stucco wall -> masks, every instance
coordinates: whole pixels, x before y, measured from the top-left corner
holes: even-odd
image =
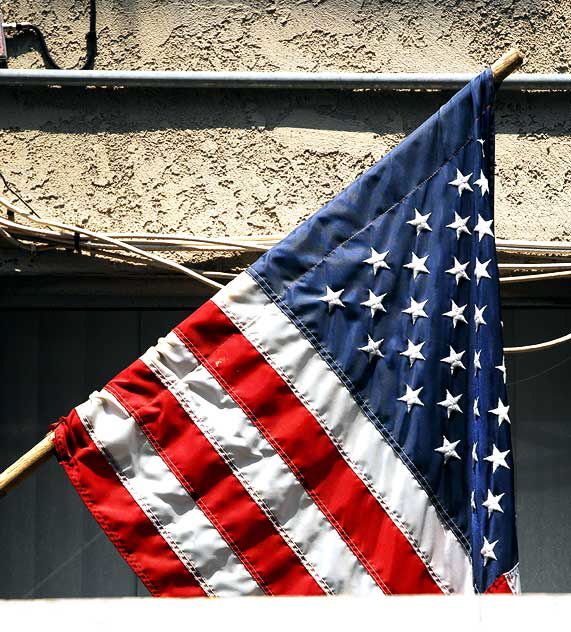
[[[441,93],[198,91],[59,90],[5,89],[0,93],[0,168],[33,205],[59,217],[97,230],[190,231],[211,235],[286,232],[328,200],[426,118],[448,97]],[[569,72],[571,60],[571,2],[526,0],[471,1],[441,0],[424,1],[315,0],[311,2],[237,2],[233,0],[205,2],[98,1],[99,54],[97,69],[207,69],[405,71],[479,71],[511,45],[517,45],[528,55],[527,72]],[[498,236],[507,238],[568,239],[571,208],[571,94],[503,93],[498,101],[496,218]],[[47,6],[37,1],[17,0],[3,7],[6,20],[29,20],[43,27],[55,58],[71,66],[82,56],[87,19],[86,0],[56,0]],[[30,49],[31,39],[23,38],[11,43],[9,67],[40,67],[38,53]]]

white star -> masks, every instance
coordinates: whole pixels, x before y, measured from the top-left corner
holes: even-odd
[[[474,442],[472,448],[472,458],[474,466],[478,461],[477,450],[477,448],[478,442]]]
[[[479,405],[479,396],[475,398],[473,406],[473,413],[475,418],[480,417],[479,408],[478,403]]]
[[[464,190],[470,191],[474,190],[470,187],[469,180],[472,175],[472,172],[465,177],[458,168],[456,171],[456,179],[448,183],[449,185],[456,186],[458,190],[458,194],[460,198]]]
[[[458,353],[454,351],[453,347],[450,345],[450,355],[446,357],[441,359],[441,361],[450,364],[450,370],[452,375],[457,368],[465,369],[465,367],[461,361],[461,359],[465,351],[462,351]]]
[[[386,251],[382,253],[378,253],[375,249],[371,247],[371,256],[362,262],[373,266],[373,273],[376,274],[380,268],[389,269],[389,265],[386,263],[385,259],[389,252],[390,251]]]
[[[375,313],[380,310],[386,313],[386,310],[382,303],[383,300],[386,295],[386,293],[377,296],[369,289],[369,299],[361,303],[361,305],[370,308],[371,313],[371,317],[374,317]]]
[[[402,313],[410,314],[412,319],[412,323],[415,324],[416,320],[421,317],[428,318],[427,314],[424,309],[425,306],[428,300],[417,302],[411,297],[410,300],[410,307],[406,309],[402,310]]]
[[[451,318],[453,322],[453,327],[456,327],[457,322],[467,323],[465,316],[463,315],[465,308],[466,310],[467,305],[460,307],[451,299],[451,308],[449,312],[443,313],[443,315]]]
[[[407,405],[407,412],[410,412],[413,406],[416,405],[425,406],[419,398],[419,394],[423,388],[422,386],[415,390],[413,390],[410,386],[406,385],[406,391],[404,396],[398,398],[399,401],[404,401]]]
[[[502,398],[498,398],[498,403],[497,408],[487,411],[498,416],[498,427],[500,427],[504,421],[511,423],[508,413],[509,411],[509,405],[504,405],[501,399]]]
[[[415,208],[415,219],[405,222],[415,227],[417,235],[423,230],[432,231],[432,229],[428,223],[428,219],[432,212],[428,212],[427,214],[423,215]]]
[[[484,149],[484,139],[476,139],[479,144],[480,142],[481,147],[482,155],[483,158],[485,156]]]
[[[484,312],[488,305],[484,305],[481,309],[476,304],[475,307],[474,320],[476,328],[476,331],[478,331],[480,325],[485,325],[487,324],[483,317]]]
[[[456,257],[454,257],[454,266],[445,272],[454,276],[455,276],[457,286],[459,283],[460,279],[465,279],[469,280],[469,277],[466,272],[466,269],[469,264],[469,261],[463,264],[458,261]]]
[[[380,346],[384,339],[381,339],[375,342],[368,334],[368,344],[358,349],[369,354],[369,363],[375,356],[383,358],[384,356],[380,350]]]
[[[494,548],[498,542],[498,539],[490,544],[487,540],[484,536],[484,543],[482,548],[480,552],[484,558],[484,567],[490,559],[497,560],[497,558],[494,552]]]
[[[495,444],[493,444],[492,454],[483,459],[492,463],[493,467],[493,472],[495,472],[499,466],[507,468],[505,469],[510,469],[506,462],[506,456],[509,454],[510,450],[504,451],[502,452],[498,450]]]
[[[455,449],[461,441],[449,442],[447,438],[443,435],[443,445],[435,449],[436,452],[441,453],[444,457],[444,464],[446,464],[450,458],[455,458],[461,460],[461,457],[457,453]]]
[[[474,184],[480,187],[482,197],[485,193],[489,193],[488,179],[485,176],[482,170],[480,172],[480,178],[474,182]]]
[[[492,514],[495,510],[502,513],[505,513],[500,505],[500,501],[505,494],[503,492],[495,497],[492,493],[488,488],[488,495],[486,500],[481,504],[488,509],[488,519]]]
[[[446,399],[437,404],[444,407],[447,409],[447,418],[450,418],[452,412],[456,411],[461,413],[462,411],[458,403],[463,394],[459,394],[458,396],[454,396],[446,389]]]
[[[471,493],[471,507],[474,512],[476,510],[475,497],[475,493],[473,490]]]
[[[490,264],[491,260],[484,262],[480,262],[476,256],[475,269],[474,271],[476,278],[478,286],[481,278],[491,278],[490,274],[487,271],[487,266]]]
[[[475,374],[477,375],[478,370],[481,370],[481,365],[480,358],[481,350],[477,351],[475,349],[474,354],[474,364]]]
[[[506,374],[505,357],[503,357],[502,360],[502,364],[495,367],[497,369],[501,371],[503,375],[503,379],[504,385],[506,382]]]
[[[473,231],[479,233],[479,240],[480,242],[485,235],[491,235],[489,236],[494,237],[491,227],[493,220],[484,220],[482,216],[478,213],[478,221],[476,226]]]
[[[326,292],[326,295],[318,299],[328,304],[328,308],[329,314],[332,310],[336,306],[344,308],[345,306],[343,302],[340,299],[341,294],[344,292],[344,288],[338,291],[334,291],[327,285]]]
[[[426,257],[419,258],[413,251],[411,254],[411,262],[402,266],[413,270],[413,277],[415,280],[419,273],[424,273],[429,274],[429,271],[425,265],[425,263],[429,255],[424,256]]]
[[[469,215],[463,218],[456,212],[454,212],[455,216],[455,221],[447,225],[446,227],[456,230],[457,239],[459,239],[462,233],[471,234],[467,227],[467,223],[470,218]]]
[[[426,360],[421,352],[422,346],[426,343],[423,341],[416,345],[409,339],[408,342],[408,346],[407,350],[399,354],[408,358],[410,362],[410,366],[412,366],[416,360]]]

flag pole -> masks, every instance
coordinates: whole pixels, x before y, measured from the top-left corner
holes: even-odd
[[[51,457],[54,451],[54,439],[55,433],[51,430],[41,441],[0,474],[0,496],[4,495],[11,489],[20,483],[40,465]],[[524,58],[521,52],[516,49],[510,49],[495,62],[491,66],[492,73],[495,81],[500,82],[519,67],[523,62]]]
[[[491,68],[494,80],[497,82],[501,82],[514,71],[521,66],[524,60],[524,56],[518,49],[512,48],[502,55],[497,61],[492,64]]]
[[[0,496],[4,496],[10,489],[21,482],[41,464],[52,456],[54,448],[54,431],[50,431],[43,439],[0,474]]]

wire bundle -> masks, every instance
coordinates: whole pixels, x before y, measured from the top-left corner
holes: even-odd
[[[31,253],[62,249],[104,254],[111,257],[123,258],[135,256],[152,265],[182,273],[214,289],[224,287],[213,279],[228,280],[235,277],[235,273],[212,271],[198,271],[156,254],[160,251],[175,252],[214,252],[221,251],[233,253],[255,252],[262,253],[268,250],[285,236],[280,234],[213,238],[181,233],[170,234],[140,233],[109,233],[97,232],[40,216],[34,209],[24,210],[1,196],[0,203],[8,212],[10,219],[0,217],[0,238],[10,245]],[[509,256],[523,256],[536,262],[499,263],[500,283],[530,282],[571,277],[571,243],[561,242],[548,242],[496,239],[497,252]],[[504,349],[508,353],[513,353],[546,349],[571,340],[571,334],[538,344]],[[15,221],[14,216],[24,217],[32,225]],[[512,274],[517,271],[524,274]]]

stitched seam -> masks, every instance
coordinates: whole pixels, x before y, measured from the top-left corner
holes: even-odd
[[[430,180],[464,148],[474,138],[469,136],[461,145],[456,148],[449,156],[432,174],[419,183],[398,201],[393,204],[356,232],[352,234],[349,238],[340,243],[315,264],[301,275],[294,281],[290,284],[289,289],[299,282],[306,276],[332,256],[339,249],[372,226],[378,221],[382,219],[385,214],[388,213],[398,206],[405,200],[419,189]]]
[[[122,398],[120,394],[112,391],[115,396],[133,417],[155,449],[184,488],[207,517],[216,529],[264,592],[270,596],[273,595],[272,591],[255,569],[252,564],[230,534],[227,531],[181,473],[179,468],[162,448],[151,429],[142,421],[138,414],[131,410],[128,403]]]
[[[126,476],[121,472],[114,459],[103,444],[101,443],[96,435],[89,419],[85,417],[81,417],[83,424],[94,443],[110,464],[116,475],[136,502],[141,508],[163,538],[169,545],[182,562],[209,596],[216,596],[214,591],[203,578],[194,564],[188,557],[168,532],[155,513],[145,500],[134,496],[130,488],[130,484]]]
[[[379,585],[384,588],[384,591],[390,594],[390,591],[374,568],[371,568],[369,563],[340,524],[323,503],[319,495],[315,492],[308,489],[304,484],[304,477],[297,467],[283,450],[266,431],[249,407],[203,355],[181,331],[180,333],[183,337],[185,342],[191,349],[213,376],[229,394],[249,417],[254,424],[294,473],[306,490],[306,491],[340,534],[354,554],[360,559],[369,572],[376,580]]]
[[[176,383],[180,383],[181,379],[176,377],[174,381],[163,369],[159,364],[153,361],[149,361],[149,368],[156,373],[158,377],[173,395],[189,417],[191,419],[196,422],[197,416],[192,410],[187,407],[184,396],[177,388]],[[227,462],[227,463],[233,471],[233,474],[236,474],[236,468],[231,465]],[[222,447],[218,445],[220,450],[229,458]],[[271,592],[271,590],[265,583],[261,576],[260,579],[267,587]],[[275,526],[276,526],[275,519],[271,519]],[[202,428],[197,425],[202,432]],[[199,367],[195,367],[194,371]],[[247,556],[245,552],[243,556]]]
[[[177,556],[195,578],[206,593],[210,596],[216,596],[215,592],[201,575],[191,559],[186,554],[168,532],[158,517],[148,503],[143,499],[139,497],[135,498],[130,488],[131,487],[127,477],[121,471],[118,467],[113,457],[95,435],[94,430],[90,422],[87,418],[82,418],[87,431],[90,435],[92,440],[111,465],[117,476],[138,505],[139,505],[160,534],[174,551]]]
[[[468,144],[475,139],[470,134],[467,139],[448,155],[434,172],[416,185],[396,202],[383,211],[368,223],[348,238],[340,243],[327,253],[316,263],[299,276],[289,285],[288,290],[300,281],[308,274],[320,265],[340,248],[357,236],[366,230],[385,215],[399,205],[435,176],[446,165]],[[473,118],[472,124],[480,120],[486,110],[490,109],[493,105],[487,104],[477,117]]]
[[[269,286],[260,278],[261,282],[273,296],[275,302],[298,327],[323,359],[348,390],[365,414],[381,432],[382,436],[398,455],[425,490],[445,523],[456,535],[460,543],[469,555],[470,547],[463,533],[432,490],[430,484],[408,456],[381,420],[370,407],[367,401],[354,390],[353,384],[342,368],[328,351],[305,325],[282,300],[274,294]]]
[[[168,387],[187,414],[199,428],[245,488],[286,542],[294,551],[308,571],[326,593],[335,594],[333,589],[319,573],[316,567],[305,555],[299,546],[280,523],[264,499],[256,490],[248,479],[241,471],[233,459],[206,424],[204,417],[198,414],[193,407],[194,400],[192,391],[189,386],[189,394],[184,393],[178,385],[183,381],[179,378],[164,375],[164,380],[169,382]],[[152,371],[158,366],[158,362],[150,361]],[[188,375],[193,373],[202,366],[198,364]]]
[[[383,496],[376,490],[372,479],[348,454],[339,439],[328,427],[322,416],[312,405],[309,401],[298,389],[288,374],[274,360],[259,339],[226,303],[221,309],[227,312],[228,317],[232,319],[243,333],[254,345],[267,362],[286,383],[303,405],[317,421],[347,463],[355,472],[373,496],[379,503],[404,536],[421,559],[437,585],[446,593],[453,592],[448,582],[435,571],[426,552],[420,548],[417,540],[404,522],[402,516],[389,506]]]
[[[419,480],[446,524],[455,534],[460,543],[470,556],[471,545],[453,518],[444,507],[423,475],[408,457],[377,416],[369,407],[368,403],[356,393],[352,393],[355,398],[372,421],[376,421],[383,435],[388,442],[407,465],[412,474]],[[306,276],[329,258],[339,249],[381,219],[387,213],[396,207],[430,180],[447,164],[469,143],[474,140],[471,135],[451,153],[432,174],[413,187],[410,191],[364,226],[326,254],[316,263],[290,283],[287,289],[288,292]],[[307,329],[303,323],[283,304],[282,298],[276,295],[271,288],[254,268],[250,268],[247,272],[259,282],[270,298],[280,306],[285,313],[286,309],[298,327],[305,332],[307,337],[323,358],[346,386],[353,385],[342,369]],[[472,119],[472,123],[477,122],[492,105],[488,104],[483,108],[478,116]]]
[[[351,381],[329,352],[321,344],[305,325],[282,300],[272,290],[265,280],[250,268],[249,272],[264,291],[271,301],[275,303],[304,335],[308,341],[346,388],[359,407],[379,431],[384,438],[423,488],[444,522],[456,536],[468,555],[470,555],[470,546],[461,530],[433,492],[429,483],[411,460],[368,404],[355,390]],[[261,317],[261,309],[255,320]]]
[[[105,516],[100,511],[98,505],[93,499],[88,488],[83,482],[81,478],[75,456],[70,459],[66,459],[64,467],[74,486],[92,514],[120,553],[149,590],[153,596],[161,596],[162,592],[151,578],[149,577],[136,558],[137,554],[128,550],[123,539],[119,536]],[[60,454],[65,454],[65,450],[56,432],[56,451]]]
[[[177,334],[181,335],[184,342],[213,376],[248,416],[254,424],[294,473],[309,495],[345,541],[347,545],[358,558],[378,584],[387,594],[392,594],[388,587],[349,535],[327,508],[316,491],[308,489],[304,482],[304,477],[295,464],[265,428],[250,408],[226,381],[204,355],[196,347],[193,342],[186,337],[183,332],[177,329]],[[218,348],[222,347],[225,343],[218,346]]]
[[[149,360],[148,367],[158,372],[166,385],[190,418],[197,426],[232,471],[234,475],[241,483],[275,528],[298,557],[304,566],[326,593],[333,595],[335,592],[320,575],[316,567],[305,555],[298,545],[279,522],[270,508],[248,480],[242,473],[230,455],[206,425],[203,417],[199,415],[192,407],[192,395],[187,395],[180,390],[178,385],[182,380],[176,377],[167,376],[154,360]],[[188,375],[196,371],[202,365],[197,365]]]

